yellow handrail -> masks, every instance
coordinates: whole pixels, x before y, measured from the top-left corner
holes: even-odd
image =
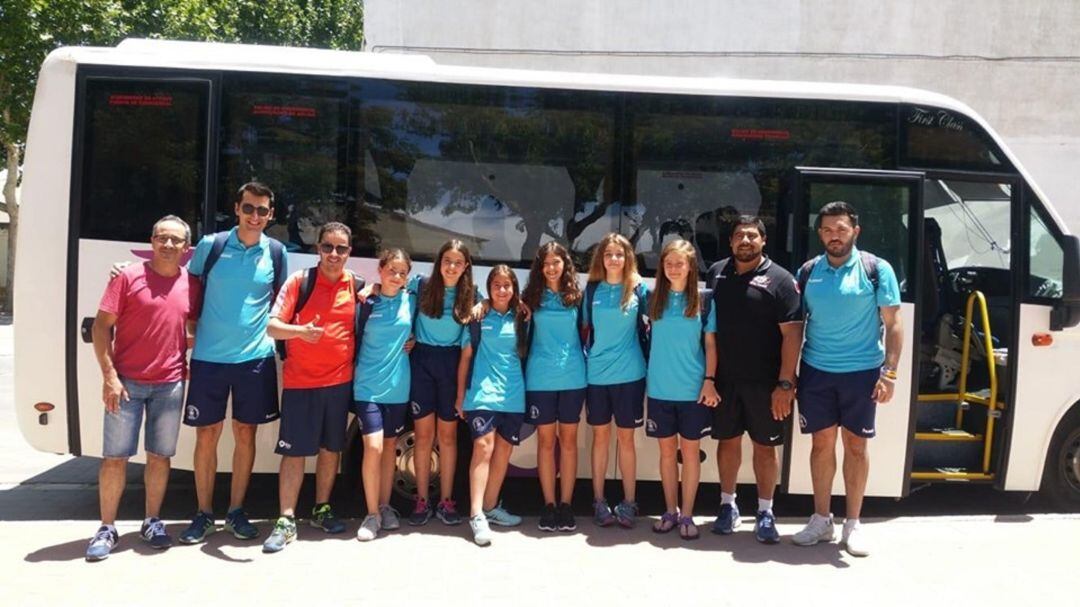
[[[974,302],[978,300],[983,334],[983,338],[990,384],[990,397],[987,403],[987,410],[985,438],[983,461],[983,473],[989,473],[994,426],[994,413],[997,403],[997,381],[988,308],[984,294],[980,291],[976,290],[969,295],[966,303],[960,378],[958,391],[962,398],[967,399],[967,381],[970,363],[971,334],[973,323]],[[958,406],[956,420],[956,427],[960,429],[963,419],[963,408]]]

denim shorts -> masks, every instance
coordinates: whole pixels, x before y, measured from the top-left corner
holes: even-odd
[[[183,408],[184,381],[155,384],[143,383],[121,378],[122,383],[130,398],[120,403],[119,411],[115,413],[106,412],[103,427],[103,458],[126,458],[136,455],[140,430],[145,412],[145,430],[144,447],[147,452],[164,457],[171,457],[175,455]]]

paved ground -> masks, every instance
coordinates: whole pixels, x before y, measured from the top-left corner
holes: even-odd
[[[355,541],[356,519],[344,536],[329,537],[302,526],[301,539],[279,555],[262,555],[259,543],[243,543],[219,532],[203,545],[154,552],[139,542],[137,531],[141,508],[141,466],[130,466],[128,491],[121,509],[121,543],[108,562],[84,564],[85,541],[96,526],[96,460],[36,453],[26,446],[13,423],[11,384],[11,326],[0,326],[0,582],[5,604],[103,603],[108,604],[270,604],[306,602],[320,604],[440,601],[450,605],[484,599],[521,605],[569,603],[622,604],[686,600],[716,604],[833,604],[841,600],[883,604],[1076,604],[1080,515],[1053,514],[1040,502],[982,487],[932,486],[902,501],[868,500],[867,529],[877,550],[869,559],[853,559],[831,544],[806,549],[790,545],[760,546],[746,530],[725,539],[706,534],[695,543],[650,533],[645,524],[632,531],[597,529],[581,518],[576,534],[549,535],[536,532],[534,516],[522,528],[499,533],[493,546],[481,549],[469,542],[467,527],[449,529],[436,522],[420,530],[406,529],[365,545]],[[194,501],[191,473],[174,472],[165,512],[174,536],[181,529]],[[260,519],[274,516],[277,487],[273,476],[256,477],[249,500],[250,511]],[[805,497],[785,497],[778,501],[778,512],[801,515],[781,519],[780,531],[787,536],[800,528],[809,505]],[[511,490],[510,506],[534,515],[537,496],[534,481],[519,481]],[[343,490],[336,497],[347,515],[359,514],[356,499]],[[642,500],[648,513],[658,511],[658,491],[646,485]],[[717,506],[713,488],[703,489],[699,512],[711,512]],[[752,489],[739,496],[745,511],[753,507]],[[310,480],[301,501],[310,504]],[[259,523],[265,535],[270,523]]]

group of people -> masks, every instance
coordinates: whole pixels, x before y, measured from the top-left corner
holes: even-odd
[[[414,275],[408,252],[395,247],[381,251],[374,285],[346,269],[353,239],[349,226],[331,221],[317,233],[318,265],[289,274],[283,245],[263,234],[274,213],[273,192],[253,181],[236,194],[237,228],[202,238],[185,269],[192,234],[186,222],[170,214],[152,226],[152,260],[117,268],[103,296],[92,332],[103,375],[104,441],[100,481],[101,525],[87,547],[87,560],[105,559],[119,539],[114,525],[128,458],[136,453],[144,415],[146,517],[139,534],[155,549],[173,545],[159,514],[181,421],[196,428],[194,464],[198,510],[178,541],[195,544],[217,529],[212,503],[218,444],[231,395],[233,443],[231,497],[223,528],[242,540],[259,536],[242,507],[254,460],[256,426],[279,419],[279,516],[262,549],[277,553],[297,538],[296,508],[307,457],[316,457],[315,503],[308,522],[328,534],[347,528],[329,504],[351,411],[357,418],[363,449],[361,473],[367,512],[356,535],[363,542],[400,527],[402,515],[390,505],[397,437],[413,422],[417,492],[407,523],[424,526],[433,517],[450,526],[467,520],[477,545],[492,542],[491,527],[522,524],[498,499],[523,423],[537,427],[537,469],[544,505],[537,525],[543,531],[573,531],[577,526],[571,505],[577,473],[579,424],[583,408],[592,432],[592,520],[598,526],[634,527],[637,519],[635,429],[658,441],[665,510],[651,528],[692,540],[700,535],[692,515],[700,477],[699,440],[716,437],[722,504],[711,531],[727,536],[743,521],[734,500],[743,433],[751,437],[758,498],[754,534],[761,543],[779,542],[771,501],[779,474],[776,448],[784,442],[797,393],[801,431],[813,435],[811,460],[815,513],[791,541],[805,546],[835,538],[830,504],[838,434],[843,440],[847,513],[841,541],[853,556],[869,553],[858,523],[868,471],[867,440],[874,435],[875,406],[891,399],[902,343],[897,280],[889,263],[854,247],[860,229],[855,209],[841,201],[821,208],[817,228],[826,252],[804,264],[794,276],[764,255],[766,227],[758,217],[740,216],[730,236],[732,254],[699,277],[696,249],[684,239],[666,243],[652,289],[641,280],[631,242],[615,232],[602,238],[592,256],[584,289],[566,247],[555,241],[538,247],[523,290],[510,267],[496,264],[485,277],[485,299],[474,282],[471,253],[460,240],[449,240],[437,251],[430,276]],[[467,516],[459,514],[453,494],[460,420],[472,437]],[[612,508],[604,492],[613,421],[623,495]],[[435,442],[439,448],[439,500],[428,494]],[[279,406],[276,357],[283,359]]]

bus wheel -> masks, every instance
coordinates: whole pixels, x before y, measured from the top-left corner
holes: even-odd
[[[395,457],[395,468],[393,484],[393,495],[404,515],[411,514],[414,501],[417,491],[415,456],[415,431],[409,430],[399,435],[396,442]],[[429,495],[438,495],[438,485],[439,457],[437,443],[432,449],[429,485]]]
[[[1080,407],[1075,407],[1064,418],[1055,433],[1048,453],[1043,482],[1042,492],[1058,507],[1068,511],[1080,511]]]

